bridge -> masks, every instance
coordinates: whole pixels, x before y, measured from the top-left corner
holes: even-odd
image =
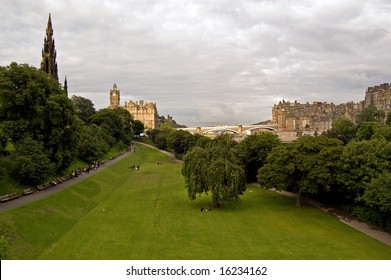
[[[198,134],[213,138],[219,135],[224,134],[228,134],[233,135],[236,140],[239,141],[247,136],[258,133],[267,131],[272,133],[278,135],[280,139],[284,142],[289,142],[296,139],[296,132],[279,131],[277,125],[262,124],[260,125],[225,125],[215,126],[199,127],[181,128],[177,128],[183,130],[188,131],[192,134]]]
[[[196,127],[184,128],[180,129],[188,131],[193,134],[199,134],[207,136],[210,136],[224,134],[231,134],[239,136],[240,135],[250,135],[260,131],[277,131],[277,126],[267,125],[223,125],[219,126]]]

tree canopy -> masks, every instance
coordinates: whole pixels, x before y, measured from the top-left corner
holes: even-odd
[[[385,112],[381,110],[379,110],[373,105],[371,105],[361,110],[359,114],[357,115],[356,122],[358,125],[362,123],[363,122],[376,122],[383,123],[385,119]]]
[[[365,202],[366,205],[373,207],[384,213],[391,214],[391,173],[388,171],[383,171],[378,177],[372,178],[370,182],[364,184],[366,185],[364,193],[360,199]]]
[[[75,119],[75,111],[72,103],[67,97],[61,86],[42,71],[36,69],[25,64],[19,65],[13,62],[10,66],[0,67],[0,121],[4,132],[14,144],[28,137],[43,143],[45,150],[49,157],[51,162],[55,163],[57,172],[69,166],[76,154],[77,138],[77,131]]]
[[[351,120],[344,118],[339,118],[334,120],[332,124],[332,128],[328,130],[325,134],[326,136],[339,139],[339,140],[343,141],[344,144],[346,144],[356,137],[356,133],[357,129],[356,125]]]
[[[76,113],[80,119],[87,123],[88,121],[89,123],[89,118],[93,116],[96,112],[94,105],[91,100],[88,99],[80,96],[75,96],[74,94],[71,98],[72,103],[73,102],[75,109]]]
[[[339,160],[336,163],[339,167],[336,173],[336,177],[339,188],[339,192],[348,200],[354,200],[363,194],[366,184],[383,172],[391,169],[391,143],[385,140],[373,139],[374,140],[358,141],[351,141],[344,149]]]
[[[333,175],[333,165],[331,159],[336,159],[342,151],[342,142],[336,139],[328,138],[324,136],[303,136],[285,146],[278,147],[271,152],[267,158],[266,164],[258,170],[258,181],[262,186],[295,192],[297,195],[296,205],[301,206],[301,195],[304,193],[311,194],[315,194],[319,192],[324,188],[333,183],[335,179]]]
[[[220,136],[213,140],[207,148],[196,147],[189,151],[184,158],[182,173],[185,178],[185,185],[188,190],[188,195],[191,201],[198,195],[211,193],[214,207],[219,207],[221,201],[237,201],[244,192],[246,188],[245,181],[245,174],[243,169],[239,164],[236,153],[233,148],[234,144],[229,140],[227,136]]]
[[[134,120],[133,123],[133,134],[139,136],[140,136],[140,134],[144,132],[145,128],[144,124],[140,121],[138,120]]]
[[[243,140],[237,145],[238,156],[245,169],[247,182],[256,182],[258,169],[262,167],[266,162],[266,158],[273,148],[278,146],[282,144],[282,143],[278,136],[269,132],[262,132],[262,133],[251,135],[247,137]]]
[[[14,152],[10,173],[16,178],[18,178],[19,183],[29,184],[28,183],[38,184],[42,183],[44,179],[54,171],[55,164],[50,162],[49,156],[45,152],[43,143],[33,139],[29,137],[26,138],[21,140],[19,140],[15,148],[15,154]]]
[[[40,183],[48,177],[65,171],[78,158],[90,162],[94,161],[105,154],[108,150],[116,145],[120,148],[126,148],[130,143],[132,138],[133,120],[129,112],[123,109],[103,109],[96,112],[93,103],[88,99],[76,95],[69,99],[59,83],[55,81],[46,73],[26,64],[12,63],[8,66],[0,67],[0,157],[8,162],[11,158],[12,164],[7,164],[6,172],[2,170],[0,176],[10,176],[19,182],[28,185]],[[7,150],[7,146],[12,148]]]
[[[121,141],[127,145],[129,145],[131,141],[132,130],[132,126],[133,118],[127,110],[120,108],[116,108],[114,109],[102,109],[98,111],[90,118],[92,123],[98,125],[104,129],[115,141]]]

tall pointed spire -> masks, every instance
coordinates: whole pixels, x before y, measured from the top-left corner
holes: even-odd
[[[66,93],[67,98],[68,96],[68,87],[67,82],[67,78],[65,75],[64,85],[64,89]]]
[[[58,72],[56,59],[56,55],[55,42],[53,38],[53,31],[51,18],[51,14],[49,12],[49,16],[46,31],[46,36],[44,39],[44,43],[42,51],[41,70],[45,71],[47,73],[51,76],[57,81],[58,81]]]

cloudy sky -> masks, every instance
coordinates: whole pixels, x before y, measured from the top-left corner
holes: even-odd
[[[121,91],[121,102],[141,100],[156,102],[160,116],[171,114],[178,123],[190,126],[212,124],[248,124],[270,119],[273,105],[283,99],[301,102],[324,101],[338,103],[363,100],[366,88],[391,81],[391,1],[387,0],[326,0],[239,0],[7,0],[0,0],[0,66],[8,65],[13,61],[39,67],[48,14],[51,13],[56,44],[60,81],[67,75],[70,95],[82,96],[91,100],[97,109],[109,106],[109,91],[115,82]]]

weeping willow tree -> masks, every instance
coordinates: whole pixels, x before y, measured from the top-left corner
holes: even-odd
[[[214,207],[220,207],[220,201],[237,201],[246,189],[245,180],[245,174],[244,170],[239,164],[231,141],[225,136],[215,140],[206,149],[197,147],[188,152],[184,158],[184,164],[182,169],[182,173],[185,178],[185,184],[188,191],[188,195],[190,200],[196,199],[197,195],[206,194],[211,194]]]

